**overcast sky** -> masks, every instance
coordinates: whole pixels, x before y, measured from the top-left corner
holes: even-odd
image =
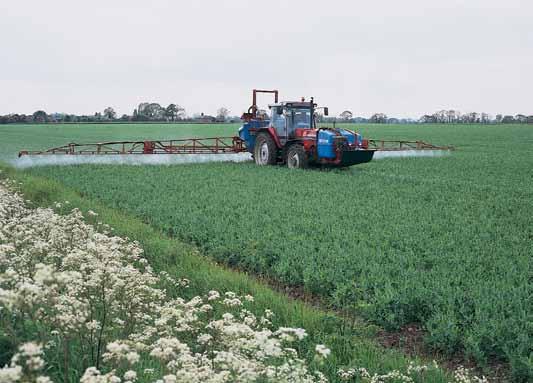
[[[36,109],[89,115],[110,105],[120,114],[130,114],[139,102],[176,103],[185,107],[188,114],[199,112],[214,114],[220,105],[229,108],[232,114],[239,115],[251,104],[251,88],[279,89],[283,101],[312,95],[319,104],[329,106],[332,115],[348,109],[360,117],[383,111],[391,116],[415,117],[444,108],[504,114],[533,114],[533,0],[375,0],[371,1],[311,0],[271,0],[267,1],[213,0],[166,1],[162,0],[84,0],[0,0],[0,113],[33,113]]]

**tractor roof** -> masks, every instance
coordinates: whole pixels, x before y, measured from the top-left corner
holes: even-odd
[[[310,108],[311,106],[311,102],[291,101],[285,101],[281,102],[272,104],[268,104],[269,108],[283,106],[281,107],[301,108]],[[313,105],[316,107],[316,104]]]

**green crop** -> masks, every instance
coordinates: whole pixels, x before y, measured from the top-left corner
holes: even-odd
[[[303,287],[309,292],[323,296],[334,306],[350,311],[392,330],[413,322],[424,324],[427,344],[449,353],[461,352],[483,364],[496,358],[508,361],[518,380],[533,378],[533,312],[532,308],[533,230],[533,128],[526,126],[362,126],[362,133],[373,138],[418,138],[439,144],[456,144],[457,150],[448,156],[432,158],[384,159],[343,170],[290,171],[282,167],[257,167],[251,163],[129,167],[111,166],[36,167],[30,173],[53,178],[112,207],[130,212],[169,234],[196,245],[211,257],[226,264],[276,279],[285,284]]]

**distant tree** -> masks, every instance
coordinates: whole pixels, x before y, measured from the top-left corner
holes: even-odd
[[[156,103],[151,103],[148,108],[151,114],[153,120],[161,120],[164,118],[165,110],[160,104]]]
[[[149,104],[149,103],[144,102],[146,103],[140,103],[138,106],[136,116],[137,114],[137,119],[142,121],[143,120],[147,120],[148,118],[145,113],[146,113],[146,110]],[[135,116],[135,112],[134,110],[134,114]]]
[[[501,114],[497,114],[495,118],[495,122],[500,123],[502,122],[503,116]]]
[[[113,120],[116,118],[116,114],[115,110],[111,107],[106,107],[103,112],[103,116],[108,119]]]
[[[372,123],[385,123],[387,122],[387,118],[386,114],[382,113],[375,113],[375,114],[371,116],[370,121]]]
[[[48,122],[56,123],[58,122],[62,122],[63,120],[63,114],[58,113],[48,114]]]
[[[426,114],[427,115],[424,115],[418,120],[422,123],[436,123],[434,115],[430,115]]]
[[[24,114],[20,114],[19,117],[18,122],[23,123],[24,123],[28,122],[28,118],[30,117]]]
[[[185,109],[180,106],[176,104],[171,103],[166,107],[164,112],[165,116],[173,121],[177,119],[182,119],[180,118],[184,115]]]
[[[491,117],[490,119],[490,115],[484,112],[482,112],[481,115],[480,122],[484,124],[490,123]]]
[[[165,114],[165,108],[161,107],[161,105],[157,103],[140,103],[138,109],[138,115],[139,119],[144,120],[162,120]]]
[[[454,110],[449,110],[446,112],[447,122],[449,123],[453,123],[456,121],[458,112]]]
[[[441,111],[436,112],[433,114],[435,122],[440,123],[444,123],[448,122],[448,111],[444,110],[439,110]]]
[[[517,114],[515,117],[515,121],[519,123],[526,123],[527,121],[527,116],[526,116],[522,114]]]
[[[527,121],[525,121],[529,124],[533,124],[533,115],[531,115],[527,117]]]
[[[466,118],[468,123],[476,123],[480,122],[479,118],[479,114],[476,112],[472,112],[467,114],[466,113]]]
[[[34,112],[32,116],[33,116],[33,121],[38,123],[42,123],[47,121],[47,113],[41,110],[37,110],[39,111]]]
[[[128,114],[123,114],[120,118],[121,121],[128,121],[130,120],[130,116],[126,115]]]
[[[511,115],[505,115],[502,120],[501,122],[506,124],[510,123],[514,123],[515,121],[514,117]]]
[[[217,110],[217,115],[216,117],[218,121],[225,121],[228,116],[230,112],[226,107],[222,107]]]
[[[353,113],[351,111],[347,110],[344,110],[339,116],[340,119],[347,121],[352,119],[353,117]]]
[[[14,113],[16,114],[11,114],[9,117],[11,122],[15,123],[22,122],[23,122],[22,117],[21,115]]]

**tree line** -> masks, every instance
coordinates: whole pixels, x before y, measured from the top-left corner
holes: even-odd
[[[212,123],[229,122],[239,122],[240,116],[230,116],[230,111],[225,107],[220,107],[215,116],[199,113],[188,116],[184,108],[178,104],[172,103],[165,107],[158,103],[150,102],[143,102],[138,105],[131,115],[125,114],[119,117],[112,107],[107,107],[101,112],[97,112],[92,115],[79,115],[63,113],[47,113],[43,110],[36,111],[32,114],[11,114],[0,116],[0,124],[15,123],[77,123],[96,122],[190,122]],[[465,113],[455,110],[441,110],[431,114],[426,114],[417,119],[390,117],[383,113],[376,113],[367,118],[354,116],[351,110],[345,110],[336,117],[319,115],[319,121],[328,122],[372,123],[389,124],[438,123],[471,123],[490,124],[499,123],[510,124],[514,123],[533,124],[533,115],[518,114],[514,115],[506,115],[498,114],[493,117],[487,113],[479,113],[475,112]]]
[[[496,123],[513,124],[511,123],[533,124],[533,115],[526,115],[522,114],[512,115],[507,115],[497,114],[494,118],[489,114],[484,112],[480,113],[476,112],[462,113],[456,110],[441,110],[431,114],[426,114],[417,119],[405,118],[399,118],[389,117],[383,113],[374,113],[370,118],[360,117],[354,117],[350,110],[344,110],[337,118],[323,117],[323,121],[339,120],[354,123],[380,123],[384,124],[419,123],[469,123],[492,124]]]
[[[0,115],[0,124],[17,123],[72,123],[103,122],[131,122],[135,121],[146,122],[210,122],[214,123],[219,122],[234,122],[240,119],[236,116],[230,116],[230,111],[225,107],[221,107],[217,110],[217,114],[213,116],[201,113],[190,116],[186,114],[185,108],[177,104],[172,103],[165,107],[153,102],[142,102],[133,111],[132,115],[124,114],[119,117],[113,107],[106,107],[102,112],[96,112],[91,115],[80,115],[64,113],[48,113],[43,110],[38,110],[31,114],[14,114]]]

